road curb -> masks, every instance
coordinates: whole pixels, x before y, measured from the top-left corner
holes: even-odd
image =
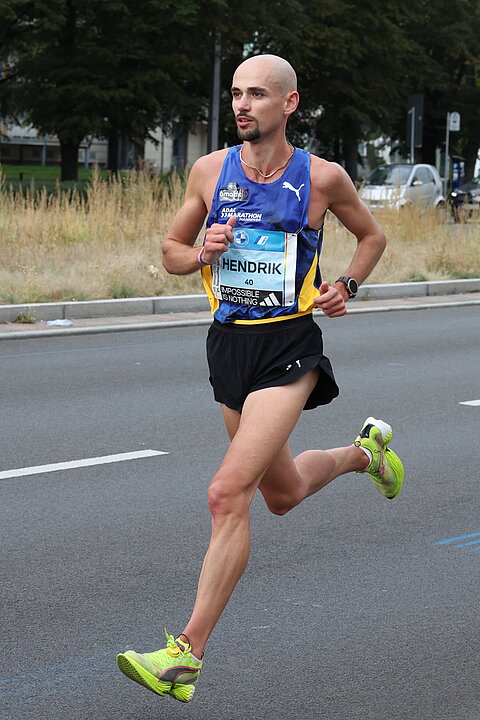
[[[161,296],[145,298],[128,298],[103,300],[51,303],[0,305],[0,323],[14,323],[20,315],[31,316],[37,321],[92,319],[118,317],[126,317],[138,315],[162,315],[166,314],[208,311],[209,306],[206,294],[196,295]],[[356,301],[377,300],[392,300],[408,298],[422,298],[480,292],[480,278],[469,279],[368,285],[361,286]]]
[[[185,312],[185,319],[159,319],[153,322],[144,317],[141,322],[119,323],[114,323],[103,325],[89,325],[85,326],[41,329],[16,331],[10,329],[12,325],[8,325],[8,330],[0,331],[0,340],[11,340],[66,336],[87,335],[95,334],[147,330],[170,329],[180,327],[209,326],[212,321],[210,313],[203,317],[189,317]],[[348,314],[362,314],[384,312],[411,311],[480,305],[480,297],[473,296],[465,300],[461,299],[449,301],[442,300],[434,302],[405,302],[398,301],[394,304],[384,304],[372,306],[365,304],[351,305],[348,310]],[[314,319],[321,319],[323,314],[319,311],[314,313]],[[163,314],[162,318],[168,317]]]

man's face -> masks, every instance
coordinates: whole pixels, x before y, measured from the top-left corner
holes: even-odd
[[[270,134],[284,123],[284,114],[286,98],[282,93],[280,85],[272,79],[272,75],[265,63],[247,63],[240,66],[235,73],[232,85],[232,107],[236,120],[239,140],[253,142]]]

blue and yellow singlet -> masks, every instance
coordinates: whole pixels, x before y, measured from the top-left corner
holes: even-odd
[[[289,164],[279,180],[265,184],[257,183],[247,178],[241,164],[239,156],[241,145],[229,148],[217,183],[206,227],[216,223],[226,223],[233,214],[237,219],[233,232],[234,238],[228,249],[213,265],[202,268],[202,278],[215,319],[222,323],[254,324],[288,319],[310,313],[314,307],[313,298],[318,297],[321,278],[318,263],[322,245],[323,229],[316,231],[308,226],[308,213],[310,197],[310,153],[296,148]]]

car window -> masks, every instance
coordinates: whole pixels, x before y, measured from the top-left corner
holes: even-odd
[[[414,180],[418,180],[425,184],[430,183],[434,181],[433,176],[431,172],[428,168],[422,167],[416,169]]]
[[[405,185],[411,172],[411,166],[405,165],[384,165],[376,168],[365,180],[365,185],[381,185],[396,186]]]

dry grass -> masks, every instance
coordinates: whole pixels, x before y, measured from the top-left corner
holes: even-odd
[[[174,177],[169,186],[144,174],[133,174],[122,181],[106,181],[95,175],[86,199],[79,196],[39,194],[15,195],[5,187],[0,188],[0,302],[37,302],[198,293],[202,291],[199,274],[185,277],[170,276],[161,268],[161,240],[182,201],[184,184],[181,177]],[[446,215],[433,211],[421,213],[414,210],[384,212],[378,217],[390,240],[387,251],[368,281],[373,283],[465,277],[479,274],[479,224],[452,225]],[[324,278],[332,280],[345,270],[355,246],[355,239],[331,216],[327,219],[322,267]]]
[[[399,210],[388,210],[378,211],[375,216],[383,228],[388,240],[387,248],[380,261],[368,279],[370,284],[454,279],[480,276],[480,226],[478,222],[454,224],[447,210],[409,208]],[[330,279],[345,267],[356,247],[356,240],[330,213],[326,221],[324,250],[322,254],[322,269],[326,279]]]

